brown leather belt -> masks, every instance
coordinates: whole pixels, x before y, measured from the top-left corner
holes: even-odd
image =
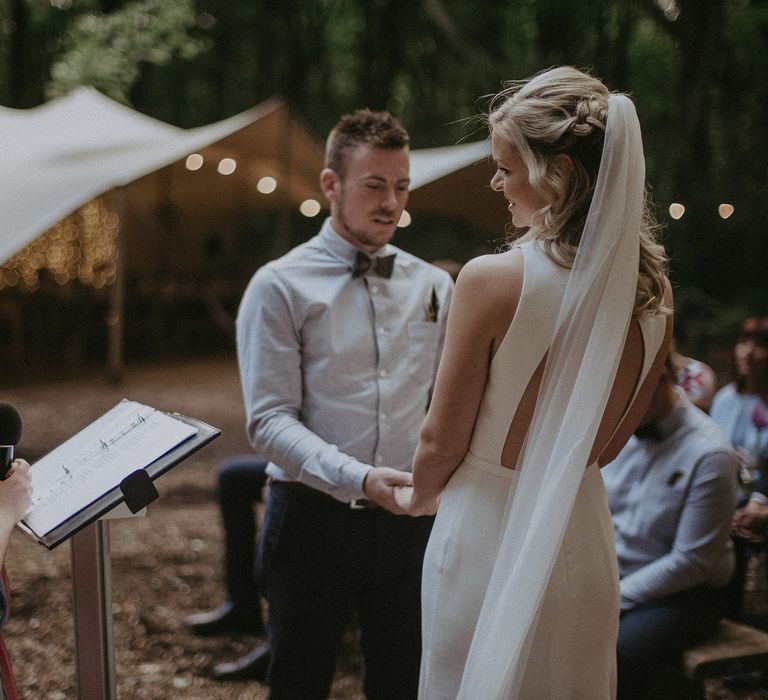
[[[374,509],[380,507],[374,502],[367,499],[356,499],[348,503],[340,501],[325,493],[311,487],[303,483],[295,481],[275,480],[271,480],[271,484],[275,485],[304,497],[341,507],[345,507],[354,510]]]

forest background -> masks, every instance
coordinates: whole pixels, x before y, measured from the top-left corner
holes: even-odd
[[[464,0],[193,0],[0,0],[0,106],[29,109],[87,84],[143,113],[185,129],[212,123],[281,94],[321,140],[341,113],[363,106],[391,109],[407,124],[415,150],[484,138],[473,118],[505,80],[523,78],[552,65],[569,64],[592,70],[612,88],[633,95],[644,133],[648,179],[671,263],[679,344],[684,351],[717,367],[721,384],[729,379],[731,343],[744,316],[768,313],[764,208],[768,195],[768,0],[522,0],[471,2]],[[247,651],[254,640],[194,638],[183,625],[184,616],[220,602],[222,541],[214,497],[216,470],[224,458],[248,449],[231,329],[240,294],[257,265],[314,234],[319,222],[292,213],[289,240],[279,235],[280,211],[245,219],[222,251],[212,239],[206,279],[189,279],[171,244],[152,268],[158,280],[126,280],[125,352],[128,365],[121,386],[107,385],[100,369],[107,363],[110,289],[41,276],[37,288],[0,287],[0,385],[3,400],[14,402],[24,414],[25,432],[18,451],[32,462],[126,395],[165,410],[180,410],[221,427],[222,438],[161,480],[162,497],[144,520],[113,522],[114,611],[120,697],[265,698],[266,690],[251,683],[237,690],[206,678],[209,666]],[[51,554],[16,534],[9,555],[15,607],[7,632],[23,696],[59,700],[75,695],[70,573],[67,543]],[[504,232],[475,231],[454,221],[422,217],[396,236],[396,244],[428,259],[467,257],[499,248]],[[335,698],[359,698],[359,659],[352,650],[341,661]],[[227,276],[227,297],[204,296],[213,276]],[[686,205],[682,219],[669,216],[672,202]],[[142,288],[163,291],[159,299],[136,294]],[[724,202],[735,208],[727,219],[717,213]],[[710,698],[734,697],[711,689]],[[159,226],[173,226],[170,215]]]
[[[411,133],[413,148],[443,146],[484,136],[473,118],[485,106],[481,97],[497,91],[505,80],[523,78],[551,65],[570,64],[591,70],[613,89],[629,92],[636,101],[644,132],[648,180],[670,258],[678,311],[677,334],[683,346],[706,356],[731,343],[741,318],[767,309],[764,203],[768,200],[768,129],[768,2],[764,0],[518,0],[514,2],[467,3],[462,0],[297,0],[234,2],[223,0],[0,0],[0,105],[30,109],[85,83],[137,110],[180,127],[201,126],[238,113],[274,95],[282,95],[321,138],[341,113],[360,107],[387,108],[401,117]],[[504,233],[460,231],[472,245],[450,249],[452,222],[426,221],[396,243],[428,258],[451,257],[459,259],[498,248]],[[244,286],[256,262],[241,254],[235,271]],[[306,239],[318,226],[296,220],[294,239]],[[684,203],[685,215],[675,221],[668,212],[671,202]],[[725,220],[717,211],[720,203],[732,204],[735,212]],[[92,353],[105,351],[98,341]]]

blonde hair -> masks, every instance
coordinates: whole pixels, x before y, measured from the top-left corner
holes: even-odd
[[[530,185],[550,202],[540,210],[528,232],[512,232],[516,243],[534,239],[544,241],[548,255],[560,265],[570,267],[575,257],[591,202],[600,165],[610,92],[600,80],[571,66],[545,70],[528,80],[505,83],[505,89],[492,98],[487,120],[490,131],[512,146],[527,165]],[[647,187],[639,234],[640,248],[639,275],[634,314],[668,312],[664,304],[667,287],[667,257],[663,247],[656,239],[657,226],[652,213]]]

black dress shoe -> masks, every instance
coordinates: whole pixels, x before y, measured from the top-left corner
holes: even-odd
[[[213,610],[193,615],[186,619],[186,624],[194,634],[203,636],[229,633],[233,632],[258,635],[262,635],[266,632],[260,615],[237,607],[230,601],[226,601]]]
[[[270,649],[267,643],[258,646],[250,652],[236,661],[217,664],[213,669],[211,675],[214,680],[223,681],[256,680],[263,683],[266,681],[267,671],[270,661]]]

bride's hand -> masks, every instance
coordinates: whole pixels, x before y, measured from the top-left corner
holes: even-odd
[[[414,490],[412,486],[403,486],[401,487],[395,487],[394,492],[395,499],[398,505],[410,515],[413,516],[434,515],[437,511],[440,498],[438,496],[422,503],[418,498],[414,498]]]

